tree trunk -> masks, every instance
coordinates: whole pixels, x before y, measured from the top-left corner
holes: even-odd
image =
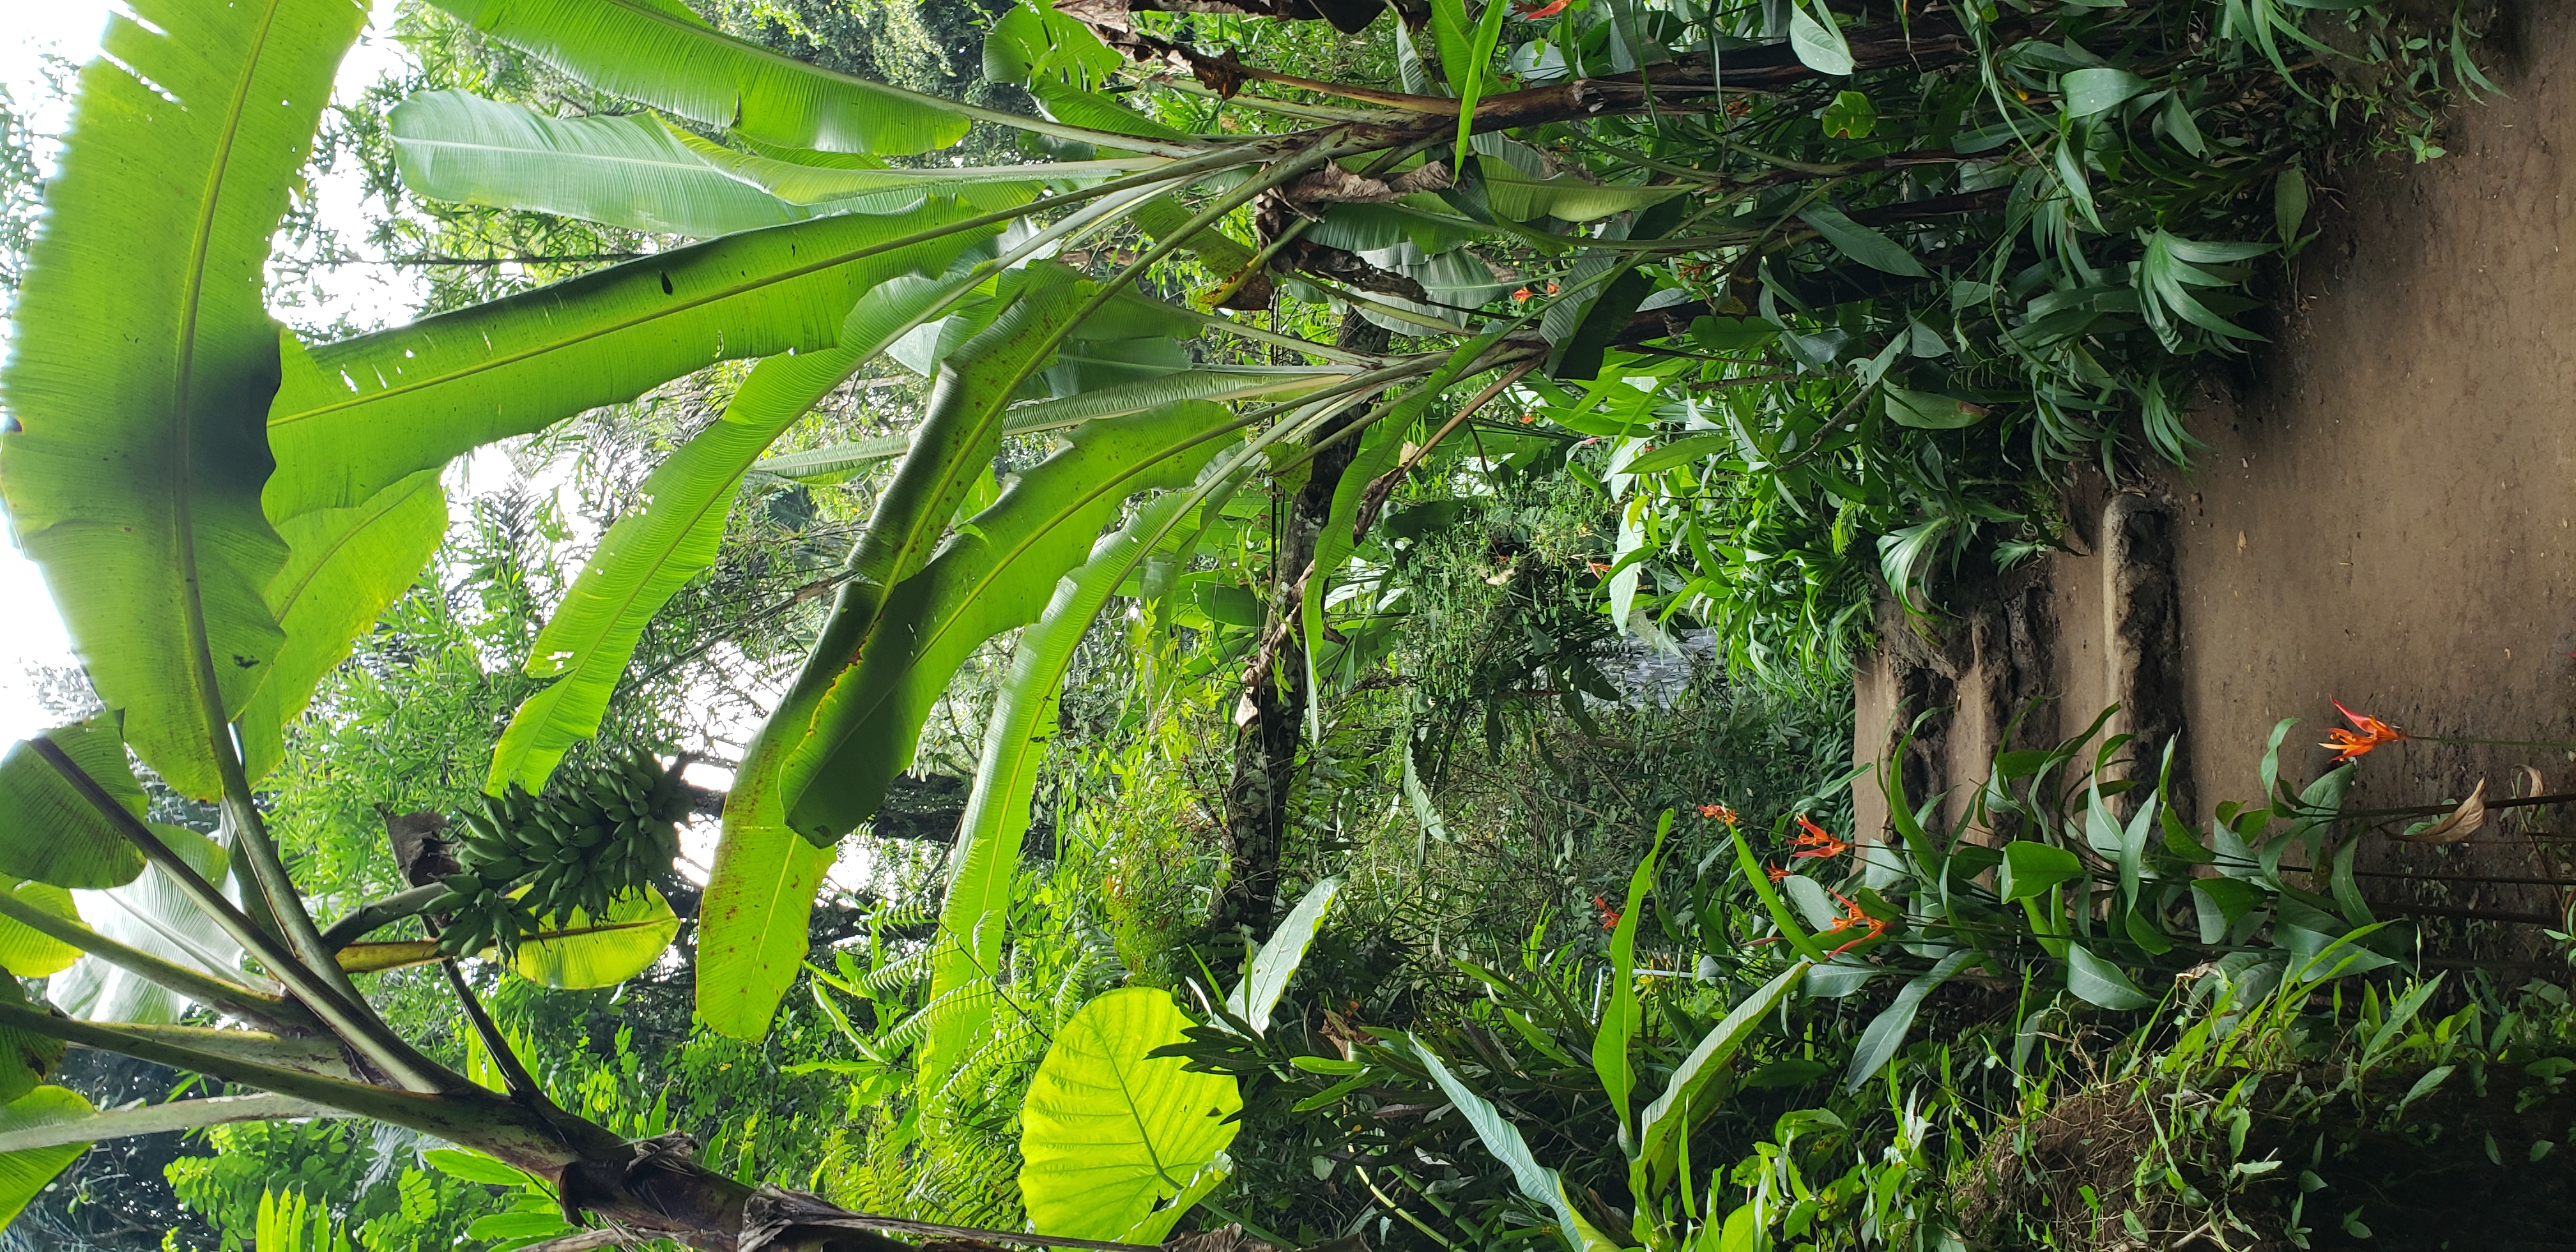
[[[1293,498],[1274,541],[1275,561],[1267,628],[1245,674],[1235,719],[1233,770],[1225,792],[1225,820],[1222,837],[1229,873],[1211,922],[1218,930],[1244,926],[1257,938],[1267,936],[1276,904],[1279,866],[1307,704],[1306,659],[1299,623],[1305,585],[1311,576],[1318,537],[1330,514],[1333,499],[1360,440],[1348,438],[1322,450],[1309,462],[1309,476]],[[1354,311],[1347,314],[1337,336],[1338,347],[1373,354],[1385,352],[1391,335]],[[1317,442],[1365,417],[1366,408],[1355,408],[1316,432]]]

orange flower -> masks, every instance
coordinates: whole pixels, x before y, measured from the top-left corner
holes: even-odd
[[[1805,815],[1801,814],[1795,820],[1804,832],[1792,838],[1791,845],[1800,850],[1792,853],[1793,859],[1806,858],[1830,858],[1850,850],[1852,846],[1812,823]]]
[[[1888,923],[1870,916],[1854,902],[1838,893],[1829,893],[1844,906],[1845,914],[1818,936],[1819,938],[1857,928],[1866,932],[1828,952],[1828,959],[1842,954],[1860,945],[1882,937],[1886,932]]]
[[[1735,811],[1722,803],[1713,803],[1700,805],[1697,810],[1702,817],[1719,821],[1730,826],[1736,825],[1739,819]]]
[[[2361,756],[2384,744],[2409,739],[2405,733],[2376,718],[2357,714],[2336,701],[2331,701],[2358,731],[2335,728],[2327,730],[2328,740],[2318,746],[2336,750],[2338,754],[2332,760],[2338,764]]]
[[[1789,876],[1789,871],[1785,867],[1775,866],[1768,866],[1766,869],[1769,880],[1775,884]]]
[[[1568,0],[1554,0],[1543,7],[1524,10],[1521,14],[1524,19],[1533,21],[1555,15],[1567,7]]]
[[[1601,916],[1603,929],[1608,930],[1615,930],[1621,918],[1621,914],[1611,907],[1604,896],[1596,895],[1594,903]]]
[[[1537,419],[1535,415],[1524,413],[1519,418],[1520,424],[1534,424]]]
[[[1532,291],[1526,286],[1513,292],[1511,298],[1517,302],[1527,301],[1532,298]]]

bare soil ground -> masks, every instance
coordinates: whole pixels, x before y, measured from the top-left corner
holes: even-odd
[[[2387,161],[2344,171],[2320,236],[2296,262],[2294,291],[2272,344],[2258,353],[2237,398],[2202,413],[2195,431],[2212,444],[2194,473],[2172,479],[2186,744],[2202,801],[2258,797],[2255,766],[2272,723],[2297,715],[2298,773],[2319,770],[2326,753],[2309,747],[2335,717],[2331,699],[2421,734],[2576,742],[2576,466],[2576,5],[2531,0],[2507,7],[2491,33],[2485,58],[2510,96],[2459,109],[2447,132],[2448,157],[2418,167]],[[2576,790],[2568,753],[2417,743],[2380,749],[2363,764],[2362,804],[2409,804],[2463,794],[2482,776],[2497,795],[2518,787],[2516,765],[2537,765],[2550,792]],[[2397,875],[2432,867],[2501,876],[2562,877],[2555,857],[2527,826],[2510,834],[2496,826],[2449,854],[2387,844],[2366,853],[2364,868]],[[2454,894],[2459,907],[2556,915],[2558,891],[2505,884]],[[2404,879],[2380,879],[2381,898],[2404,898]]]
[[[2270,729],[2283,716],[2302,719],[2282,757],[2286,777],[2322,773],[2334,699],[2419,734],[2576,743],[2576,150],[2576,3],[2517,0],[2496,16],[2480,59],[2509,94],[2455,111],[2442,159],[2416,166],[2397,158],[2354,163],[2326,178],[2319,236],[2298,259],[2265,345],[2213,386],[2192,427],[2209,444],[2192,471],[2160,473],[2142,495],[2106,498],[2097,483],[2070,501],[2075,554],[2017,573],[1929,638],[1888,620],[1885,645],[1857,679],[1856,757],[1880,760],[1901,710],[1949,709],[1911,748],[1904,769],[1914,799],[1947,786],[1957,811],[2013,714],[2039,693],[2060,699],[2022,728],[2023,744],[2079,731],[2108,703],[2129,706],[2112,728],[2175,741],[2187,792],[2204,814],[2218,801],[2261,802],[2257,766]],[[2426,918],[2438,965],[2475,954],[2501,972],[2537,953],[2535,922],[2560,916],[2562,889],[2544,882],[2427,883],[2423,873],[2575,882],[2576,820],[2553,809],[2520,811],[2451,849],[2375,841],[2359,859],[2368,893]],[[2576,766],[2567,752],[2405,742],[2366,757],[2355,806],[2422,804],[2463,796],[2482,778],[2494,798],[2540,789],[2576,793]],[[1871,778],[1856,793],[1862,837],[1876,835],[1887,811]]]

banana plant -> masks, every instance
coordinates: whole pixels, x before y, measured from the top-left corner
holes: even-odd
[[[1073,644],[1142,561],[1182,559],[1236,490],[1354,440],[1360,474],[1333,485],[1320,555],[1274,628],[1320,639],[1329,593],[1395,483],[1517,381],[1556,425],[1642,440],[1665,415],[1604,388],[1748,332],[1813,374],[1731,420],[1764,466],[1798,457],[1777,431],[1877,395],[1909,430],[1978,416],[1928,382],[1945,335],[1910,325],[1862,370],[1836,311],[1972,283],[1950,225],[2003,204],[1999,186],[1910,199],[1915,180],[1963,177],[1964,153],[1902,148],[1825,162],[1710,141],[1725,169],[1677,161],[1669,144],[1578,169],[1531,142],[1633,127],[1797,123],[1842,82],[1933,83],[2022,136],[2036,247],[2075,267],[2074,232],[2120,228],[2122,205],[2091,188],[2102,127],[2153,128],[2184,147],[2189,104],[2032,49],[2124,21],[2075,4],[1995,23],[1964,9],[1851,28],[1797,8],[1784,31],[1709,15],[1704,46],[1616,6],[1547,28],[1441,7],[1434,29],[1450,93],[1327,84],[1331,105],[1244,87],[1318,87],[1105,20],[1090,26],[1043,7],[996,26],[997,56],[1043,106],[1040,116],[989,111],[822,69],[723,34],[676,0],[433,0],[458,21],[638,110],[622,118],[563,119],[447,91],[406,102],[392,126],[403,174],[425,196],[569,214],[694,240],[561,283],[339,342],[303,343],[262,306],[267,252],[364,9],[353,0],[137,0],[84,70],[0,377],[0,496],[22,547],[40,566],[108,716],[26,741],[0,761],[0,945],[14,974],[60,968],[52,1013],[0,979],[0,1126],[87,1124],[44,1076],[69,1042],[115,1050],[269,1093],[259,1107],[201,1101],[157,1115],[156,1129],[316,1108],[381,1120],[477,1149],[554,1186],[565,1208],[705,1248],[877,1246],[869,1218],[702,1168],[676,1142],[631,1143],[552,1102],[497,1035],[451,951],[405,955],[354,946],[390,922],[451,907],[455,883],[370,903],[324,929],[267,828],[257,794],[320,679],[429,559],[446,518],[438,476],[452,459],[730,359],[761,359],[720,420],[655,471],[650,504],[614,527],[525,664],[552,682],[512,720],[489,774],[495,801],[542,788],[600,714],[651,616],[706,563],[741,481],[895,460],[818,643],[741,762],[700,919],[699,1009],[718,1030],[758,1038],[806,955],[806,911],[841,838],[866,823],[962,656],[1023,626],[1013,690],[988,742],[941,942],[953,985],[1007,879],[1045,718]],[[2032,292],[2016,353],[2065,362],[2087,320],[2137,311],[2169,348],[2218,348],[2248,246],[2142,235],[2134,298],[2072,287],[2047,315]],[[761,466],[769,444],[832,387],[883,354],[926,367],[931,400],[900,444]],[[411,958],[438,963],[502,1090],[447,1069],[385,1023],[352,973]],[[672,932],[650,899],[625,898],[515,948],[529,977],[575,986]],[[1332,306],[1426,342],[1418,351],[1359,351],[1227,314],[1277,299]],[[952,145],[975,123],[1012,128],[1080,159],[998,167],[895,163]],[[1111,74],[1235,108],[1236,129],[1152,118],[1092,89]],[[1691,1091],[1630,1110],[1615,1029],[1594,1050],[1645,1169]],[[983,509],[961,508],[1008,436],[1073,432]],[[134,763],[223,814],[211,835],[147,821]],[[1174,343],[1222,336],[1307,362],[1232,372],[1191,361]],[[1155,298],[1140,282],[1184,254],[1221,274],[1197,306]],[[1508,250],[1557,297],[1503,315],[1504,280],[1469,245]],[[13,1181],[59,1157],[60,1137],[6,1154]],[[1723,285],[1688,278],[1674,263],[1700,253],[1730,266]],[[490,921],[515,915],[508,884],[476,880]],[[218,1028],[170,1025],[183,1003],[218,1014]]]

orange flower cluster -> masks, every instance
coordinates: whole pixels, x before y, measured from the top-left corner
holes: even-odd
[[[1605,896],[1596,895],[1594,902],[1601,918],[1602,927],[1606,930],[1615,930],[1621,919],[1621,913],[1610,905]]]
[[[1724,803],[1701,804],[1697,810],[1703,818],[1719,821],[1731,827],[1738,824],[1739,815]]]
[[[2339,764],[2366,754],[2380,746],[2410,738],[2405,733],[2376,718],[2355,713],[2336,701],[2330,701],[2353,725],[2355,729],[2332,728],[2327,731],[2327,741],[2318,746],[2338,751],[2332,762]]]
[[[1803,833],[1792,838],[1791,846],[1799,850],[1792,853],[1792,859],[1827,858],[1839,855],[1851,849],[1852,845],[1840,839],[1812,823],[1806,815],[1802,814],[1795,819]]]
[[[1859,928],[1865,932],[1828,952],[1828,959],[1883,936],[1889,923],[1871,916],[1856,903],[1838,893],[1830,893],[1844,908],[1846,913],[1817,937],[1822,937]]]

